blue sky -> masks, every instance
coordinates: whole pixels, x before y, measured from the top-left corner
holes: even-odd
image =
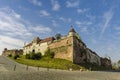
[[[80,34],[80,36],[89,48],[98,53],[98,55],[103,56],[101,57],[110,56],[113,62],[114,62],[120,59],[120,14],[120,4],[120,0],[0,0],[0,54],[5,47],[9,49],[22,48],[24,44],[24,42],[30,42],[35,36],[39,36],[40,38],[44,38],[49,36],[53,36],[57,33],[61,33],[62,35],[66,35],[70,29],[72,25],[76,31]]]

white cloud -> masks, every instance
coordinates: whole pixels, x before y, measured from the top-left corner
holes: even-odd
[[[120,34],[120,27],[118,26],[119,27],[115,27],[114,29],[116,33],[117,36],[119,36]],[[119,37],[117,37],[117,38],[118,38]]]
[[[82,13],[86,12],[90,9],[79,9],[81,8],[77,9],[77,11],[79,14]]]
[[[75,21],[75,24],[78,25],[82,25],[82,22],[79,21]]]
[[[110,22],[112,18],[114,13],[113,10],[114,9],[112,9],[108,10],[108,11],[104,13],[103,18],[105,20],[103,25],[100,37],[103,35],[106,29],[109,25]]]
[[[80,21],[75,21],[75,24],[78,25],[76,26],[80,28],[80,31],[85,33],[86,32],[87,34],[88,30],[88,27],[93,23],[88,21],[82,21],[84,22]]]
[[[38,6],[42,6],[42,3],[38,0],[28,0],[33,4]]]
[[[50,33],[51,31],[51,29],[50,28],[45,26],[41,26],[41,24],[37,25],[35,26],[37,27],[32,26],[35,24],[30,24],[30,22],[25,21],[21,16],[21,15],[17,13],[12,9],[8,7],[4,7],[6,8],[0,8],[0,53],[5,47],[8,48],[18,48],[23,47],[24,41],[28,41],[28,39],[29,39],[34,35],[38,34],[39,36],[42,32],[42,36],[47,33]]]
[[[66,3],[66,7],[71,8],[69,7],[74,7],[75,8],[79,6],[79,0],[74,0],[76,1],[67,1]]]
[[[81,9],[77,9],[78,14],[79,13],[82,13],[84,11]]]
[[[11,9],[7,7],[8,8],[0,8],[0,33],[3,33],[5,35],[15,36],[13,37],[17,36],[21,36],[22,37],[24,33],[24,36],[28,36],[28,34],[31,35],[31,34],[27,29],[25,26],[25,25],[22,20],[21,17],[22,16],[14,12],[15,11]]]
[[[41,25],[37,25],[39,26],[31,27],[30,30],[35,32],[38,33],[42,33],[47,34],[51,32],[52,30],[48,27]]]
[[[72,21],[71,18],[67,18],[61,17],[59,19],[64,22],[71,22]]]
[[[120,31],[120,27],[115,27],[115,30]]]
[[[58,25],[55,20],[52,20],[52,24],[54,27],[58,26]]]
[[[54,11],[58,11],[60,8],[60,6],[57,0],[51,0],[52,5],[53,7],[52,8]]]
[[[1,37],[0,42],[4,43],[2,44],[7,44],[19,47],[22,47],[24,45],[24,41],[19,39],[14,38],[9,36],[4,36],[0,35],[0,39]]]
[[[84,32],[88,32],[88,27],[85,26],[81,28],[80,31],[84,33]]]
[[[96,16],[95,16],[88,14],[87,13],[86,17],[89,18],[90,21],[95,21],[96,20]]]
[[[41,16],[45,16],[46,17],[50,16],[50,13],[46,12],[48,11],[42,10],[39,12]]]
[[[1,53],[4,49],[5,48],[11,49],[15,49],[22,48],[24,45],[24,41],[19,39],[14,38],[9,36],[4,36],[0,35],[0,55]]]
[[[78,27],[87,26],[91,25],[92,23],[93,22],[87,21],[82,21],[84,22],[80,21],[75,21],[75,23]]]
[[[0,52],[6,47],[11,49],[12,48],[22,48],[24,43],[24,41],[19,38],[27,37],[32,35],[33,34],[29,32],[25,26],[25,24],[24,24],[20,14],[18,14],[13,10],[8,7],[4,7],[6,8],[0,8]]]

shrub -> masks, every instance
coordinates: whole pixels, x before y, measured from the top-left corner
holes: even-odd
[[[30,59],[34,59],[33,60],[35,59],[34,54],[36,53],[30,53]]]
[[[14,59],[16,59],[20,57],[18,54],[15,54],[14,57]]]
[[[25,58],[26,56],[26,59],[30,59],[37,60],[41,59],[42,56],[40,52],[36,53],[32,53],[26,54]]]
[[[44,54],[45,57],[54,58],[54,52],[53,52],[49,49],[48,48],[45,52],[45,56]]]
[[[37,53],[33,55],[35,57],[33,58],[37,60],[41,59],[42,56],[40,52]]]
[[[9,54],[8,57],[12,57],[12,54]]]
[[[30,59],[30,54],[26,54],[25,58],[28,59]]]

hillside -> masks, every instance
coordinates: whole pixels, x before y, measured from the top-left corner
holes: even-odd
[[[16,62],[30,66],[40,67],[49,68],[58,69],[69,70],[71,68],[74,70],[78,70],[83,69],[81,70],[86,70],[86,68],[76,64],[74,64],[70,61],[64,59],[54,58],[48,58],[44,57],[39,60],[34,60],[26,59],[24,55],[21,56],[21,57],[15,60],[15,59],[12,58],[14,57],[8,57],[11,58],[13,60],[17,61]]]

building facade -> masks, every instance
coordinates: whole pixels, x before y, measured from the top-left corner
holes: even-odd
[[[29,54],[31,52],[36,52],[34,53],[40,52],[42,53],[43,56],[45,52],[48,48],[51,50],[55,53],[55,56],[53,57],[58,58],[66,59],[72,61],[72,62],[77,64],[82,63],[90,62],[91,63],[95,63],[99,65],[101,65],[101,58],[94,52],[88,48],[87,47],[83,41],[81,39],[78,33],[72,28],[71,29],[68,33],[67,35],[63,36],[59,39],[55,39],[54,37],[44,38],[46,39],[40,39],[39,37],[35,37],[30,43],[24,46],[23,52],[24,56],[25,54]]]
[[[26,55],[24,54],[29,54],[31,52],[38,53],[36,52],[41,52],[43,56],[44,54],[44,53],[48,48],[48,44],[52,43],[54,39],[53,37],[46,38],[44,39],[40,39],[39,37],[35,37],[32,42],[31,42],[23,47],[23,51],[24,53],[22,54]]]

